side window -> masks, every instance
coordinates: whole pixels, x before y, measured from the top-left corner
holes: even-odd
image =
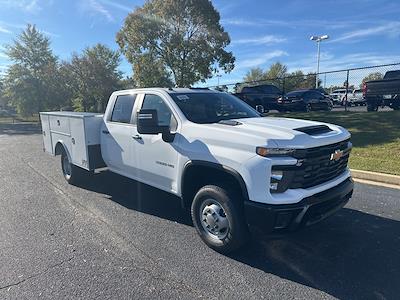
[[[177,122],[175,118],[171,112],[169,108],[162,98],[156,95],[150,94],[146,94],[144,99],[143,102],[142,109],[153,109],[157,110],[159,125],[164,126],[170,126],[171,131],[175,131],[177,128]]]
[[[120,95],[122,96],[117,96],[117,98],[115,102],[111,118],[112,123],[113,122],[126,123],[130,123],[131,119],[132,112],[136,97],[136,95]]]

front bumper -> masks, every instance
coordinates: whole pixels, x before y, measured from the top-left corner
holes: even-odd
[[[294,230],[300,227],[314,224],[328,217],[344,206],[352,196],[354,183],[352,179],[348,178],[337,186],[311,196],[304,199],[298,203],[294,204],[289,204],[275,205],[259,203],[252,201],[244,201],[244,207],[246,220],[250,227],[255,227],[265,232],[269,232],[277,230]]]

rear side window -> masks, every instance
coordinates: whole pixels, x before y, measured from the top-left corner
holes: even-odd
[[[111,119],[112,122],[126,123],[130,123],[131,119],[132,112],[136,97],[136,95],[119,95],[121,96],[117,96],[117,97],[112,114]]]

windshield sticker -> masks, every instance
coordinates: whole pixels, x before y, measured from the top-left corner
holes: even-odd
[[[186,95],[177,95],[176,97],[180,100],[189,100],[189,97]]]

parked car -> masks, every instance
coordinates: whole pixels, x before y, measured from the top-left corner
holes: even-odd
[[[343,89],[337,89],[331,92],[330,95],[331,98],[333,102],[333,104],[338,105],[344,105],[345,103],[346,90],[348,92],[345,88]]]
[[[148,88],[117,91],[111,95],[104,115],[89,113],[67,112],[41,112],[44,151],[54,155],[61,155],[61,167],[64,177],[68,183],[82,186],[91,179],[90,173],[105,166],[111,171],[173,194],[180,197],[182,206],[191,208],[192,221],[203,241],[216,251],[227,253],[245,245],[249,235],[249,227],[259,228],[265,233],[278,230],[292,230],[317,223],[335,212],[346,204],[352,196],[353,182],[347,165],[352,146],[349,132],[340,126],[310,121],[269,117],[261,117],[258,112],[237,98],[229,94],[210,90]]]
[[[361,89],[354,89],[348,96],[348,105],[351,106],[359,106],[366,105],[366,102],[363,94],[363,90]]]
[[[363,86],[363,91],[367,104],[367,111],[377,111],[379,106],[388,106],[395,110],[400,110],[400,70],[395,71],[387,71],[382,80],[374,80],[365,82]]]
[[[264,107],[264,111],[267,112],[270,110],[278,109],[277,99],[283,95],[282,91],[274,85],[270,84],[262,84],[264,85],[250,86],[246,86],[242,88],[240,92],[233,94],[233,95],[238,97],[251,106],[251,107],[256,108],[256,106],[260,105]]]
[[[285,96],[278,99],[279,109],[282,111],[302,111],[325,110],[329,111],[333,109],[333,104],[329,97],[316,90],[298,90],[287,93]]]

